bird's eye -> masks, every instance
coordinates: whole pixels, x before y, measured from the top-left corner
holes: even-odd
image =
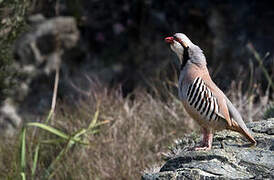
[[[177,38],[179,37],[173,36],[175,41],[176,41],[181,44],[182,44],[182,43],[181,39]]]
[[[178,43],[180,41],[179,38],[178,38],[175,36],[173,36],[174,40],[176,40]]]

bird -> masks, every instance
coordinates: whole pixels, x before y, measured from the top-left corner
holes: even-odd
[[[196,150],[209,150],[212,148],[213,134],[218,131],[225,130],[225,129],[234,131],[239,133],[249,140],[252,145],[256,145],[256,141],[250,133],[243,120],[242,116],[236,108],[223,92],[212,80],[208,71],[206,58],[200,47],[196,45],[183,33],[175,33],[174,35],[165,38],[165,42],[170,45],[171,50],[178,56],[180,67],[180,72],[178,84],[178,92],[179,98],[188,114],[201,126],[201,130],[203,134],[203,139],[201,145],[193,148]]]

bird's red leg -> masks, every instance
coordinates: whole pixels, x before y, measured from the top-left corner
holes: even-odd
[[[203,150],[207,151],[205,150],[210,150],[212,146],[213,134],[210,130],[203,128],[203,138],[202,145],[194,148],[194,150]]]

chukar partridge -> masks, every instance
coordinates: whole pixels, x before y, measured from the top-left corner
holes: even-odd
[[[227,129],[238,132],[248,139],[251,143],[255,145],[256,141],[249,132],[240,114],[231,102],[212,80],[208,72],[206,59],[201,49],[197,45],[193,44],[185,34],[181,33],[177,33],[170,37],[166,37],[165,41],[169,44],[171,48],[177,55],[181,64],[178,90],[179,92],[179,98],[181,99],[186,110],[193,119],[197,121],[200,126],[202,127],[203,137],[202,145],[194,149],[197,150],[210,150],[212,146],[213,133],[222,130]]]

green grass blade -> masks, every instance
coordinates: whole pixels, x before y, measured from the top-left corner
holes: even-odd
[[[47,131],[60,137],[64,139],[69,139],[69,136],[61,131],[54,128],[50,126],[40,123],[36,122],[31,122],[33,123],[27,123],[28,126],[31,126],[38,127]]]
[[[94,128],[100,126],[104,124],[106,124],[110,122],[109,120],[105,120],[105,121],[100,122],[94,125]]]
[[[90,131],[91,134],[95,134],[101,132],[97,129],[93,130]]]
[[[86,134],[87,130],[88,129],[82,129],[77,132],[75,134],[72,139],[76,139],[80,137],[81,135]]]
[[[26,180],[26,176],[24,172],[22,172],[20,173],[22,180]]]
[[[24,126],[21,133],[21,141],[20,139],[21,143],[21,150],[20,155],[21,163],[20,161],[21,165],[21,169],[22,173],[20,174],[24,173],[25,168],[26,164],[26,138],[25,140],[26,136],[26,129]]]
[[[39,141],[43,144],[57,144],[64,143],[67,141],[63,139],[58,138],[60,139],[51,139]]]
[[[33,163],[32,170],[32,179],[34,177],[36,170],[38,159],[39,151],[40,147],[40,143],[36,146],[35,151]]]
[[[50,111],[45,122],[47,124],[51,118],[53,114],[53,111],[51,109]]]
[[[84,134],[87,133],[87,129],[82,129],[76,133],[74,134],[76,135],[71,136],[71,137],[66,146],[58,155],[50,165],[46,171],[47,172],[46,177],[48,177],[48,179],[50,179],[54,176],[55,172],[55,167],[58,161],[60,161],[60,160],[65,154],[75,143],[75,139],[77,139],[77,142],[87,145],[89,144],[84,142],[83,142],[78,139],[80,139],[79,137]]]
[[[259,54],[254,47],[252,43],[248,43],[247,45],[248,49],[252,52],[259,65],[259,66],[263,72],[269,84],[274,91],[274,82],[273,84],[271,76],[268,72],[263,63],[263,59],[261,58]],[[269,55],[268,53],[267,56]]]
[[[88,129],[90,129],[94,127],[98,119],[99,113],[99,109],[97,109],[94,116],[92,121],[91,122],[88,127]]]
[[[83,144],[88,144],[80,140],[80,138],[76,137],[78,138],[72,137],[55,128],[51,127],[51,126],[36,122],[30,122],[32,123],[27,123],[28,126],[31,126],[38,127],[45,130],[62,138],[67,140],[71,140],[75,142],[77,142]]]
[[[61,150],[60,152],[57,156],[49,166],[46,170],[45,173],[46,171],[45,175],[45,179],[51,179],[55,172],[55,166],[59,160],[60,160],[67,150],[67,148],[66,146],[63,150],[62,148],[62,152]]]

